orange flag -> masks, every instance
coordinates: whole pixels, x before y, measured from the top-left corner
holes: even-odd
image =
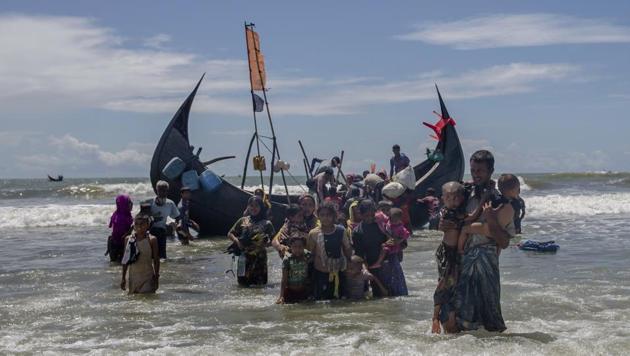
[[[254,31],[248,28],[246,30],[246,35],[248,54],[248,59],[250,72],[251,86],[253,90],[264,90],[266,82],[266,76],[264,64],[264,58],[262,53],[260,50],[260,46],[259,35]]]

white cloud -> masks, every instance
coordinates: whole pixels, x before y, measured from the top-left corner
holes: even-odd
[[[144,44],[145,47],[156,49],[163,49],[165,44],[171,41],[172,39],[171,35],[165,34],[158,34],[156,35],[145,39]]]
[[[606,43],[630,43],[630,26],[616,25],[605,19],[587,19],[570,16],[540,13],[532,14],[498,14],[448,22],[441,22],[429,23],[418,26],[416,30],[410,33],[395,37],[402,40],[420,41],[432,44],[449,46],[459,49],[469,49],[536,46],[566,44]]]
[[[136,149],[129,148],[116,152],[110,152],[101,149],[99,145],[89,143],[81,141],[73,136],[67,134],[61,137],[50,137],[50,143],[51,147],[57,149],[56,153],[49,157],[53,158],[62,156],[69,161],[78,161],[87,164],[103,164],[108,167],[127,166],[146,167],[150,161],[151,155],[145,152],[142,152]],[[149,147],[147,145],[136,144],[136,147]],[[38,155],[29,159],[40,159]]]
[[[235,116],[251,116],[251,103],[247,94],[249,90],[247,65],[245,59],[205,59],[191,53],[161,49],[131,49],[123,46],[125,39],[117,35],[114,30],[100,26],[94,20],[74,17],[0,15],[0,99],[5,102],[4,110],[9,111],[12,104],[17,109],[24,110],[24,103],[38,102],[28,109],[46,111],[52,108],[101,108],[117,111],[172,114],[192,87],[196,78],[203,72],[207,73],[196,100],[193,111]],[[563,63],[540,64],[526,63],[513,63],[448,75],[441,71],[419,73],[411,79],[389,81],[375,77],[341,78],[326,80],[320,78],[287,76],[288,72],[278,75],[270,75],[269,83],[273,114],[288,116],[314,116],[347,115],[365,112],[370,105],[398,103],[436,98],[432,82],[437,82],[446,89],[449,98],[470,98],[532,92],[541,83],[565,78],[580,71],[578,67]],[[168,39],[168,35],[158,34],[148,44],[164,44]]]

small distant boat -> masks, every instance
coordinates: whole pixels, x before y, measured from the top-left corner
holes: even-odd
[[[52,177],[49,175],[47,176],[50,182],[62,182],[64,177],[62,175],[58,175],[56,178]]]

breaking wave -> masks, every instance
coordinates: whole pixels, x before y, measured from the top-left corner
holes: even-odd
[[[553,194],[541,196],[535,196],[527,197],[526,200],[528,214],[535,217],[556,216],[586,216],[605,215],[630,214],[630,193],[602,193],[604,194],[580,195],[567,195]]]

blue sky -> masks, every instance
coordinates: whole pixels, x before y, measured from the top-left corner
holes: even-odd
[[[240,173],[247,144],[253,129],[243,29],[244,20],[256,23],[267,64],[269,99],[283,158],[291,162],[294,174],[302,174],[297,139],[302,139],[311,155],[326,157],[346,150],[346,171],[361,171],[374,162],[385,168],[393,144],[398,142],[415,163],[424,159],[424,149],[434,145],[420,122],[435,120],[431,112],[439,108],[432,85],[437,82],[454,118],[467,155],[479,148],[490,148],[496,155],[499,172],[630,171],[629,117],[630,99],[630,1],[589,2],[495,1],[300,2],[296,1],[253,2],[249,1],[133,1],[84,2],[3,1],[0,7],[0,148],[5,153],[0,167],[0,177],[41,177],[47,173],[78,177],[111,176],[147,176],[149,159],[165,126],[202,73],[207,72],[191,115],[191,142],[204,148],[202,159],[235,153],[239,158],[214,165],[215,170],[232,175]]]

